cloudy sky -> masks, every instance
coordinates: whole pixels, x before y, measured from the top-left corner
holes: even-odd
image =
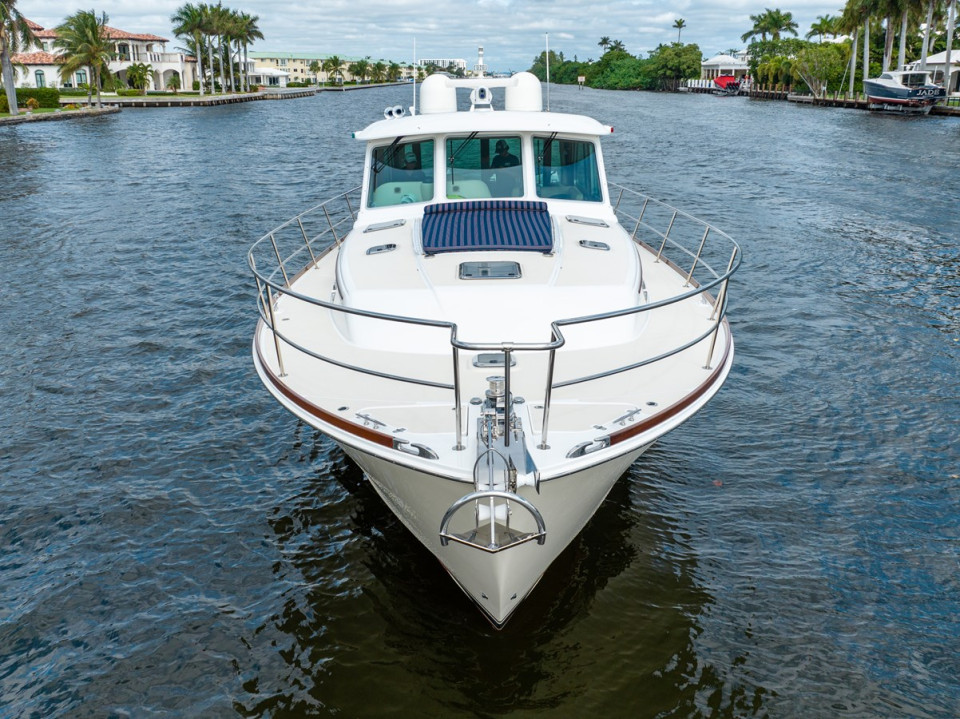
[[[543,47],[547,32],[551,50],[562,51],[567,58],[596,59],[601,51],[597,44],[602,35],[621,40],[631,54],[640,54],[677,39],[677,31],[671,27],[678,17],[686,21],[681,40],[696,43],[707,56],[743,45],[739,37],[752,26],[749,17],[773,6],[792,13],[802,38],[819,15],[838,14],[844,3],[827,0],[712,0],[611,0],[605,3],[588,0],[302,0],[224,0],[223,5],[259,16],[259,25],[266,38],[254,50],[324,53],[408,62],[412,59],[415,40],[417,57],[465,58],[473,65],[478,45],[484,46],[488,68],[498,71],[527,69]],[[178,46],[169,18],[185,0],[18,0],[18,9],[30,19],[48,28],[79,8],[107,12],[111,25],[128,31],[150,33],[170,38],[169,51]]]

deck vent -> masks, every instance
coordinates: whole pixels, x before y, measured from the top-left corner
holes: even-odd
[[[466,280],[491,279],[519,279],[521,275],[520,263],[508,261],[478,261],[461,263],[459,267],[459,278]]]
[[[594,249],[598,250],[609,251],[610,247],[607,243],[584,239],[579,240],[579,246],[589,249]]]
[[[407,220],[401,219],[372,224],[365,228],[362,232],[367,233],[390,229],[403,226]]]
[[[366,250],[366,255],[373,255],[385,253],[390,252],[396,249],[396,244],[390,243],[371,247]]]
[[[591,218],[579,216],[569,215],[564,218],[569,222],[576,224],[580,224],[604,228],[609,227],[608,223],[598,218]]]

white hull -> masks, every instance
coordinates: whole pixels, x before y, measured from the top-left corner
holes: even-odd
[[[521,490],[520,494],[535,503],[542,514],[548,529],[546,540],[542,546],[533,541],[496,553],[483,552],[457,542],[442,544],[438,532],[440,518],[451,504],[472,489],[471,485],[404,467],[351,447],[343,446],[344,451],[362,468],[382,499],[417,539],[434,554],[461,588],[488,617],[495,626],[501,627],[528,594],[532,591],[545,571],[562,551],[580,532],[605,498],[616,481],[647,447],[632,450],[627,454],[570,475],[542,483],[539,496],[531,489]],[[524,529],[531,530],[520,511],[511,517]]]

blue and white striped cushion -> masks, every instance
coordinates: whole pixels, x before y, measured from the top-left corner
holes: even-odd
[[[434,204],[425,206],[421,230],[423,251],[427,254],[462,251],[503,250],[550,252],[553,247],[552,229],[546,202],[515,200],[489,200]]]

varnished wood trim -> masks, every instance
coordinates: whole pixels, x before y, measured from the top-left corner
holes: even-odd
[[[261,366],[273,385],[278,391],[305,411],[312,415],[317,419],[331,425],[360,438],[388,448],[393,448],[393,437],[346,420],[319,407],[292,390],[275,375],[266,362],[263,356],[259,339],[259,327],[256,342],[256,349]]]
[[[723,357],[706,381],[695,390],[676,403],[646,419],[610,434],[610,444],[614,445],[627,440],[652,428],[659,424],[664,422],[673,417],[691,405],[701,397],[719,380],[722,375],[728,359],[732,342],[727,342]],[[729,336],[729,326],[725,318],[722,323]]]

